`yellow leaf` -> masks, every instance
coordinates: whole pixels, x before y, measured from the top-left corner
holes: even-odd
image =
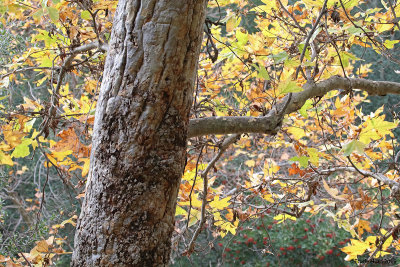
[[[369,144],[371,141],[380,139],[381,138],[388,134],[392,135],[391,129],[393,129],[397,127],[397,123],[392,122],[384,121],[384,115],[383,115],[376,118],[372,118],[367,120],[363,125],[364,127],[361,132],[359,136],[359,140],[365,144]]]
[[[369,249],[369,244],[368,244],[365,242],[360,241],[353,239],[351,239],[351,245],[349,245],[340,249],[345,253],[349,255],[346,258],[347,261],[349,261],[353,259],[357,259],[357,256],[363,255],[365,251],[365,250]]]
[[[390,234],[389,239],[388,237],[382,246],[382,250],[384,251],[387,250],[387,249],[391,244],[393,240],[393,236],[391,235]],[[381,231],[382,235],[384,235],[388,232],[386,230],[382,228]]]
[[[184,206],[188,206],[192,205],[190,206],[197,208],[201,208],[202,204],[202,200],[201,202],[198,198],[198,194],[193,194],[192,196],[191,203],[190,201],[180,202],[179,201],[179,205]]]
[[[364,232],[364,230],[371,233],[372,231],[370,227],[370,223],[368,221],[362,220],[360,219],[356,225],[356,228],[357,226],[359,236],[361,236]]]
[[[6,154],[1,151],[0,152],[0,165],[2,165],[6,164],[13,167],[14,163],[11,158],[11,156]]]
[[[247,165],[249,167],[255,167],[255,161],[253,160],[247,160],[246,162],[245,160],[245,165]]]
[[[84,162],[84,165],[82,171],[82,177],[84,177],[88,174],[90,165],[90,158],[81,158],[80,157],[79,162]]]
[[[222,210],[226,208],[230,205],[230,202],[229,202],[231,198],[230,196],[222,199],[220,201],[219,196],[216,196],[213,201],[208,204],[215,210]]]
[[[190,217],[188,226],[190,227],[197,223],[200,220],[201,216],[201,212],[199,210],[193,209],[191,211],[191,217]]]
[[[264,166],[263,171],[266,176],[271,176],[277,172],[279,171],[280,167],[272,160],[267,160],[264,162]]]
[[[287,129],[287,133],[288,132],[293,135],[293,137],[297,140],[301,139],[301,138],[306,136],[306,131],[305,133],[304,129],[297,127],[288,127]]]
[[[36,249],[38,252],[47,253],[49,252],[49,246],[47,242],[45,241],[47,240],[42,240],[38,242],[36,246]]]
[[[277,221],[278,223],[279,224],[283,222],[288,219],[295,221],[297,220],[297,218],[293,216],[286,214],[280,214],[276,216],[273,219]]]
[[[325,180],[323,178],[322,182],[323,180],[323,186],[325,189],[329,194],[330,195],[334,198],[340,200],[346,200],[346,198],[342,196],[339,196],[338,194],[338,190],[333,188],[330,188]]]
[[[226,31],[229,33],[233,31],[236,26],[236,18],[237,17],[233,16],[231,17],[230,17],[226,23]]]
[[[187,214],[186,210],[185,210],[178,205],[177,205],[176,209],[175,216],[182,215],[187,216]]]

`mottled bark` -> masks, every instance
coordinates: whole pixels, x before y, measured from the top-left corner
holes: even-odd
[[[72,266],[163,266],[168,264],[171,247],[170,239],[174,228],[174,216],[178,189],[185,162],[188,118],[191,105],[207,0],[120,0],[115,16],[113,29],[96,113],[90,171],[82,211],[77,225]]]

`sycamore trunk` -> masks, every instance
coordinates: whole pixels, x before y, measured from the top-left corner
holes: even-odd
[[[90,171],[86,190],[86,194],[76,231],[72,266],[163,266],[169,263],[171,245],[171,236],[174,229],[174,215],[180,180],[185,165],[188,118],[191,105],[198,58],[201,42],[207,0],[120,0],[116,13],[96,113]]]

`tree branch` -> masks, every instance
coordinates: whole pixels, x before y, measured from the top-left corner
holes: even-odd
[[[260,117],[235,116],[219,117],[213,117],[199,118],[190,120],[188,135],[189,138],[199,136],[213,134],[228,134],[253,133],[276,134],[280,127],[280,122],[285,114],[289,114],[298,110],[302,107],[307,100],[318,96],[322,96],[332,90],[343,89],[343,90],[358,89],[368,92],[369,95],[373,95],[400,94],[400,83],[384,81],[375,81],[359,78],[346,78],[339,76],[333,76],[328,79],[318,83],[308,82],[303,86],[303,91],[287,95],[276,104],[272,108],[266,116]],[[285,112],[279,112],[283,110]]]

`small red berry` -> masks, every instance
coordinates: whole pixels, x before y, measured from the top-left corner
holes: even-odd
[[[225,250],[226,252],[230,252],[232,250],[230,248],[226,248]]]
[[[304,230],[306,233],[309,229],[308,228],[304,228]]]
[[[271,229],[272,229],[272,225],[270,225],[266,228]]]
[[[311,220],[307,219],[306,221],[307,223],[311,223]]]
[[[280,247],[281,252],[282,251],[285,251],[285,248],[284,247]]]
[[[318,243],[319,242],[314,242],[313,244],[315,247]]]
[[[223,185],[226,185],[227,183],[226,179],[225,181],[224,179],[222,182]]]
[[[225,259],[226,255],[225,253],[221,255],[223,256],[221,257],[224,257]]]
[[[331,249],[327,251],[326,254],[331,255],[333,254],[333,250]]]
[[[319,260],[322,261],[324,260],[325,256],[321,255],[320,257],[319,255]]]
[[[306,249],[305,252],[308,253],[311,251],[308,249]]]
[[[222,247],[224,245],[222,243],[218,243],[218,246]]]
[[[287,250],[291,251],[295,249],[295,247],[294,246],[290,246],[286,248],[288,249]]]
[[[247,234],[244,234],[243,236],[246,240],[248,238]]]
[[[241,262],[241,264],[245,264],[246,263],[243,259]]]

